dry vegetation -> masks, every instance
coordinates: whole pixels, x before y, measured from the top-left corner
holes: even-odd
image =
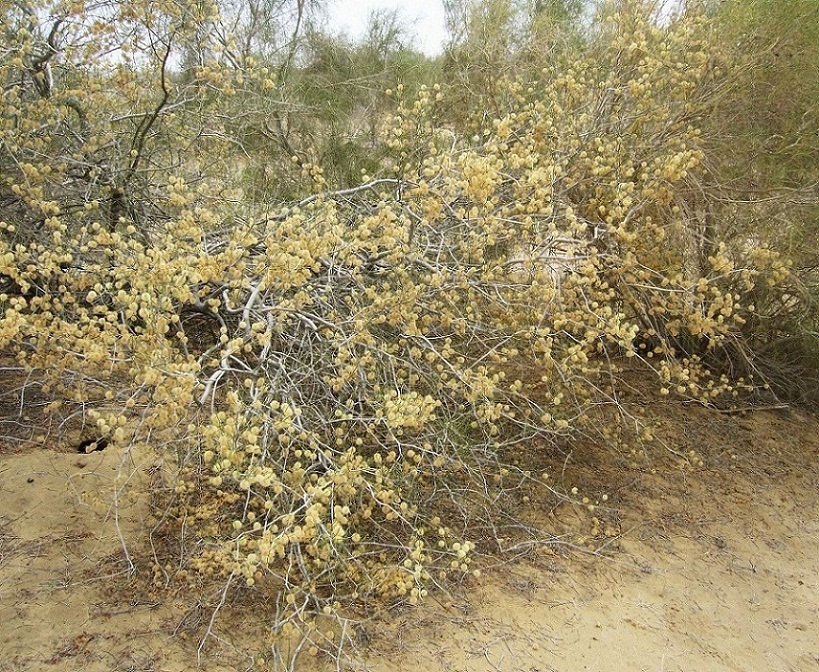
[[[286,120],[321,60],[303,65],[297,31],[263,32],[241,6],[180,1],[172,3],[54,3],[36,12],[26,2],[3,5],[8,25],[0,72],[4,84],[0,200],[0,336],[16,409],[7,436],[42,445],[56,442],[121,456],[109,504],[124,577],[150,594],[185,594],[203,653],[227,604],[258,610],[266,631],[265,658],[274,669],[293,669],[301,653],[323,653],[339,661],[355,642],[356,622],[373,610],[417,603],[482,574],[477,564],[558,543],[560,526],[520,508],[521,502],[571,503],[592,516],[590,530],[567,545],[603,553],[619,535],[603,484],[570,483],[558,465],[579,451],[591,462],[620,454],[625,472],[663,432],[656,417],[644,418],[627,399],[648,382],[656,398],[730,412],[809,395],[810,383],[792,385],[795,370],[814,375],[813,265],[756,223],[774,198],[743,195],[760,177],[737,178],[719,134],[729,99],[751,67],[732,51],[714,8],[689,6],[669,17],[640,2],[601,3],[582,52],[556,43],[548,66],[517,71],[492,57],[477,72],[453,57],[444,67],[463,68],[457,84],[397,83],[370,109],[372,156],[355,184],[340,183],[337,156]],[[810,207],[810,184],[778,188],[781,220],[797,231]],[[122,507],[133,500],[147,507],[144,532],[132,536],[118,524]],[[282,189],[271,194],[254,166],[278,159]],[[699,454],[664,445],[687,466],[703,464]],[[337,112],[339,126],[363,112],[354,104]],[[533,22],[530,47],[544,45],[543,25]],[[131,464],[137,454],[158,462],[150,471]],[[284,12],[289,3],[250,3]],[[286,58],[270,55],[277,39]],[[332,127],[317,112],[316,129]],[[329,129],[326,147],[340,146]],[[306,6],[296,5],[298,30]]]

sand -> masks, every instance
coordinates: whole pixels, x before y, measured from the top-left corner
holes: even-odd
[[[446,593],[436,593],[422,605],[379,614],[357,628],[351,657],[337,662],[303,657],[296,668],[305,670],[574,672],[581,671],[816,671],[819,661],[819,419],[794,410],[729,414],[670,403],[642,408],[666,443],[644,455],[624,455],[601,448],[560,456],[566,478],[594,498],[608,497],[594,513],[577,504],[520,503],[562,536],[554,543],[522,548],[510,557],[485,556],[481,575]],[[129,572],[151,546],[147,493],[157,454],[109,450],[78,455],[73,444],[57,441],[0,443],[0,671],[102,671],[263,670],[257,659],[265,654],[264,613],[248,614],[246,608],[224,609],[215,622],[205,647],[198,646],[211,617],[183,589],[149,592]]]

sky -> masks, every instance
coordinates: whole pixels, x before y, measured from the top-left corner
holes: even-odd
[[[367,17],[373,10],[382,8],[390,10],[397,9],[399,17],[407,26],[409,34],[415,36],[415,47],[429,55],[439,54],[446,36],[444,10],[441,0],[332,0],[328,3],[329,25],[334,32],[345,32],[354,38],[362,35],[367,23]]]

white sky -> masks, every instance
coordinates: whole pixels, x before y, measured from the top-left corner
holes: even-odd
[[[328,4],[329,26],[333,32],[345,32],[353,38],[362,35],[367,23],[367,17],[372,10],[380,8],[391,9],[398,9],[399,17],[407,27],[409,35],[414,35],[416,48],[429,55],[439,54],[446,36],[444,8],[441,0],[355,0],[331,0]]]

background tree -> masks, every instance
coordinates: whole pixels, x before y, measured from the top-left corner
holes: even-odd
[[[714,110],[704,130],[709,146],[709,167],[713,177],[702,186],[713,193],[710,199],[711,221],[722,230],[720,236],[746,246],[769,245],[780,251],[794,268],[793,284],[787,293],[761,291],[753,302],[761,309],[751,328],[762,362],[767,356],[770,373],[796,397],[811,395],[816,386],[819,357],[817,306],[819,245],[816,223],[819,210],[817,159],[819,155],[819,7],[816,3],[794,0],[776,3],[755,0],[709,4],[710,23],[724,74],[724,83],[713,99]]]

